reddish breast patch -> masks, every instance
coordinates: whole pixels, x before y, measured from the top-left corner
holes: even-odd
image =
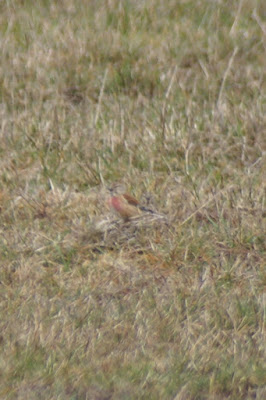
[[[110,204],[112,207],[118,211],[120,211],[122,208],[121,200],[119,199],[120,198],[115,196],[110,199]]]

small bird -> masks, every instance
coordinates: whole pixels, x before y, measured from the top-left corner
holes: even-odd
[[[108,205],[115,211],[126,221],[131,217],[138,216],[141,212],[140,208],[138,207],[138,203],[136,199],[135,199],[129,195],[125,194],[125,195],[116,196],[112,196],[108,201]]]
[[[135,217],[140,215],[144,212],[154,214],[154,211],[143,206],[139,203],[139,201],[129,194],[127,193],[121,193],[121,191],[118,195],[116,191],[115,195],[113,189],[109,189],[110,194],[111,196],[108,200],[108,206],[112,209],[124,219],[124,221],[128,221],[131,217]]]

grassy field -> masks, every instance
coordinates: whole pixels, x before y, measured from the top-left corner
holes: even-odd
[[[262,1],[153,0],[147,1],[91,0],[31,1],[8,0],[0,2],[0,43],[1,47],[0,88],[0,399],[125,400],[142,399],[183,400],[266,399],[265,311],[265,171],[266,167],[265,68],[266,3]],[[152,207],[167,217],[168,224],[146,224],[134,230],[131,221],[125,223],[111,213],[106,204],[106,187],[118,183],[126,184],[128,191],[139,199],[150,198]],[[113,237],[98,229],[111,219],[117,227]]]

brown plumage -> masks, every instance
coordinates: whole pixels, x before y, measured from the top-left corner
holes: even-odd
[[[116,196],[112,196],[108,201],[108,205],[125,220],[127,220],[131,217],[137,216],[141,213],[141,209],[139,207],[139,202],[133,197],[127,194],[123,194],[125,195]]]

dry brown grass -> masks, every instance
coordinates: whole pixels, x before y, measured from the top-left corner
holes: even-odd
[[[0,167],[0,399],[20,399],[162,399],[183,400],[206,399],[262,399],[266,398],[265,363],[265,89],[263,80],[265,67],[265,5],[254,0],[236,2],[152,0],[148,2],[118,1],[16,1],[3,1],[0,6],[0,37],[1,55],[0,78]],[[123,222],[109,212],[105,203],[105,186],[122,181],[137,198],[151,196],[152,206],[166,217],[161,223],[145,220]]]

